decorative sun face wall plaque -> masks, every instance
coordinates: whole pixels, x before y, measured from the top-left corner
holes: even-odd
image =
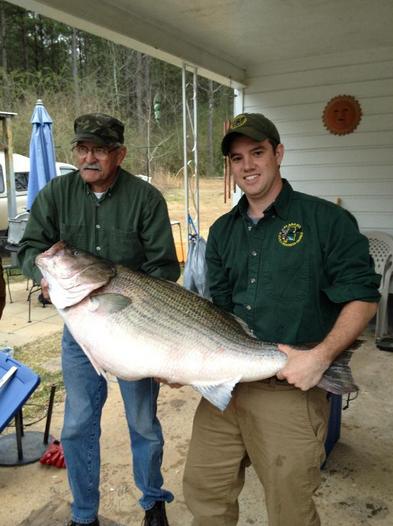
[[[326,105],[323,114],[323,122],[325,126],[332,134],[341,135],[352,133],[356,128],[361,120],[362,112],[359,102],[352,96],[346,95],[342,95],[332,98]]]

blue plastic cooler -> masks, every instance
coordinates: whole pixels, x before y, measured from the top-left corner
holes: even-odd
[[[11,420],[15,417],[15,427],[16,433],[10,434],[11,433],[0,435],[0,466],[13,466],[26,464],[38,460],[48,445],[42,439],[43,433],[35,432],[24,432],[22,409],[23,405],[40,383],[40,377],[26,366],[15,360],[6,353],[0,352],[0,433],[4,429]]]
[[[330,396],[331,406],[330,417],[329,417],[327,437],[325,443],[326,459],[328,457],[340,437],[341,420],[342,406],[342,395],[331,394]]]
[[[40,380],[39,376],[30,369],[12,358],[6,353],[0,352],[0,380],[5,379],[4,385],[0,389],[0,433],[8,423],[17,413],[39,384]],[[7,380],[7,374],[9,377]]]

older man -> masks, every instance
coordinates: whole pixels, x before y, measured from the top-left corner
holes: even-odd
[[[106,114],[95,113],[79,116],[74,124],[73,152],[78,171],[54,179],[41,191],[34,202],[19,254],[19,258],[24,273],[38,282],[42,279],[34,257],[61,239],[77,248],[82,249],[133,269],[138,269],[152,275],[176,281],[180,274],[166,204],[160,192],[151,185],[123,170],[121,165],[127,153],[124,144],[124,125],[117,119]],[[64,423],[61,439],[64,449],[70,486],[73,497],[71,526],[88,525],[98,526],[100,455],[99,445],[101,412],[107,396],[106,380],[99,376],[80,347],[65,326],[62,343],[62,364],[66,395]],[[173,500],[173,494],[162,488],[161,464],[163,453],[163,437],[156,413],[159,385],[152,379],[130,382],[119,380],[131,441],[135,483],[142,493],[140,504],[145,511],[144,526],[168,526],[164,504]],[[47,283],[43,279],[41,283],[44,296],[48,293]]]

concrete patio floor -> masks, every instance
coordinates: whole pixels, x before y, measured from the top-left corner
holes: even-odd
[[[7,289],[7,302],[0,323],[0,346],[20,346],[39,338],[43,338],[58,331],[62,328],[63,323],[55,308],[51,305],[42,306],[38,301],[38,291],[32,295],[31,308],[31,322],[28,322],[29,312],[29,304],[27,300],[31,281],[27,285],[27,280],[20,276],[15,277],[11,275],[10,284],[12,303],[10,300],[9,294]]]

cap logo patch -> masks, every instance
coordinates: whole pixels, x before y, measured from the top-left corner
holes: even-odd
[[[303,238],[303,233],[302,226],[297,223],[290,223],[284,226],[283,226],[278,235],[278,240],[280,244],[287,247],[291,247],[301,242]]]
[[[232,129],[240,127],[244,125],[247,121],[247,116],[243,114],[241,114],[232,119],[230,127]]]

